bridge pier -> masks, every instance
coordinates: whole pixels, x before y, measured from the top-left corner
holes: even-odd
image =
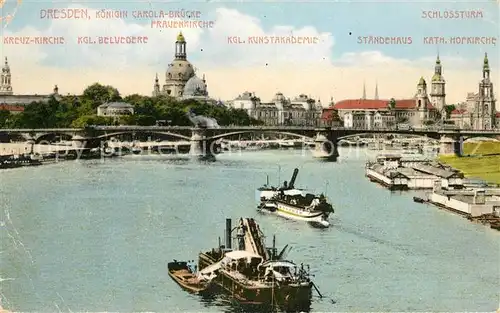
[[[91,149],[101,148],[101,143],[100,139],[96,138],[86,138],[79,135],[74,135],[71,140],[73,144],[73,148],[80,149],[72,152],[66,152],[66,155],[70,158],[87,158],[91,156],[90,153]]]
[[[220,153],[221,149],[220,144],[217,143],[217,140],[209,138],[213,136],[213,131],[207,129],[201,128],[197,128],[192,130],[192,135],[190,140],[191,144],[190,149],[190,155],[196,157],[200,158],[204,160],[215,160],[215,155]]]
[[[313,157],[319,159],[331,162],[336,162],[339,155],[338,150],[338,139],[336,135],[332,132],[318,131],[315,138],[314,142],[315,142],[313,153]]]
[[[456,136],[454,137],[446,135],[442,135],[440,141],[439,155],[449,156],[451,155],[460,156],[458,157],[463,156],[463,137],[461,136]]]

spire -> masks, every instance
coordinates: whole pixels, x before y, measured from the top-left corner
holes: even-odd
[[[375,91],[375,95],[374,99],[377,100],[379,100],[378,89],[378,81],[376,82]]]
[[[3,72],[9,72],[10,66],[9,68],[8,59],[6,56],[5,58],[3,69]]]
[[[155,83],[159,83],[159,81],[158,72],[157,74],[156,72]]]
[[[5,59],[5,63],[1,70],[0,81],[0,95],[11,95],[13,94],[11,82],[11,77],[10,68],[8,64],[8,60],[6,56]]]
[[[489,71],[489,62],[487,53],[485,53],[483,64],[483,70],[488,71]]]
[[[442,67],[439,55],[439,53],[438,53],[435,64],[435,72],[432,78],[432,81],[443,81],[442,74]]]
[[[363,86],[363,92],[362,99],[365,100],[366,98],[366,86],[364,81]]]

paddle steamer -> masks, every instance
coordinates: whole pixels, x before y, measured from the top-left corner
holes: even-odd
[[[284,182],[282,188],[269,187],[269,183],[258,189],[256,195],[259,202],[258,210],[262,212],[275,214],[289,219],[306,221],[316,226],[323,227],[329,227],[330,224],[328,220],[330,214],[334,212],[333,206],[329,203],[324,195],[316,195],[309,193],[305,193],[300,189],[296,189],[294,185],[299,171],[296,167],[291,178],[290,183]]]

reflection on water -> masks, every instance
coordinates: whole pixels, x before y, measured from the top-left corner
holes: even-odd
[[[278,250],[288,244],[293,247],[287,258],[297,263],[310,264],[314,282],[325,298],[312,297],[312,312],[381,311],[493,311],[498,308],[499,252],[497,232],[431,206],[413,203],[413,192],[392,193],[364,178],[364,159],[341,149],[339,163],[325,163],[287,151],[267,151],[217,156],[217,162],[206,163],[188,159],[135,157],[68,162],[0,172],[0,297],[4,308],[19,312],[264,312],[271,309],[258,306],[233,303],[227,295],[202,298],[185,293],[168,275],[167,264],[172,259],[186,260],[196,258],[199,252],[217,246],[219,237],[223,238],[226,218],[254,217],[270,243],[272,236],[276,234]],[[324,192],[334,205],[330,229],[316,229],[307,224],[269,215],[257,214],[254,190],[261,186],[269,175],[271,185],[276,185],[289,178],[295,167],[300,169],[296,185],[315,192]]]
[[[306,312],[311,312],[311,307],[306,308],[302,308],[299,310],[289,310],[291,309],[284,310],[283,308],[275,307],[268,305],[245,304],[235,300],[230,295],[224,294],[218,294],[210,296],[207,295],[203,296],[199,296],[201,302],[206,308],[214,307],[219,309],[223,312],[228,313],[245,313],[249,312],[254,313],[281,312],[291,313]]]

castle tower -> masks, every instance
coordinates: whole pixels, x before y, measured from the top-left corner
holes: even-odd
[[[442,67],[440,59],[438,54],[435,65],[435,70],[434,74],[432,78],[431,87],[431,92],[430,96],[431,102],[438,112],[440,112],[443,120],[446,116],[444,109],[446,105],[445,100],[445,81],[442,75]]]
[[[2,68],[0,79],[0,95],[13,95],[13,91],[11,83],[11,77],[10,66],[9,66],[7,57],[5,57],[5,62],[3,67]]]
[[[475,129],[485,129],[485,130],[494,128],[495,124],[495,119],[496,109],[495,105],[496,101],[493,90],[493,84],[490,79],[490,70],[488,57],[486,52],[485,54],[483,64],[483,78],[479,84],[478,103],[476,108],[475,125]]]
[[[421,77],[417,86],[417,93],[415,97],[417,113],[418,118],[420,123],[423,123],[424,120],[428,119],[428,108],[427,104],[429,103],[429,100],[427,92],[427,87],[425,79]]]

